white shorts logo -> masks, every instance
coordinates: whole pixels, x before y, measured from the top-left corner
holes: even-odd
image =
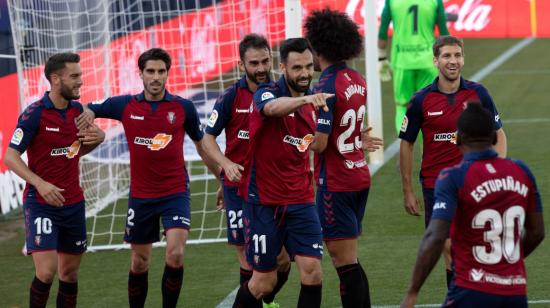
[[[213,110],[211,115],[207,123],[208,126],[210,127],[214,127],[216,122],[218,118],[218,114],[217,110]]]
[[[21,142],[24,136],[24,133],[22,129],[21,128],[17,128],[14,132],[13,137],[12,135],[11,143],[15,145],[20,145]]]
[[[266,100],[275,98],[274,94],[270,92],[264,92],[261,96],[261,100],[262,102]]]

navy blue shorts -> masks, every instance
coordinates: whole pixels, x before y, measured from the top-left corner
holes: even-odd
[[[434,198],[434,189],[426,188],[422,188],[424,202],[425,214],[425,227],[427,228],[428,225],[431,220],[432,212],[433,214]]]
[[[277,257],[284,245],[292,259],[297,255],[317,258],[321,259],[323,251],[321,229],[318,215],[314,203],[271,206],[248,203],[244,207],[244,217],[246,250],[247,260],[254,270],[262,272],[269,272],[277,269]]]
[[[159,220],[162,220],[163,227],[165,231],[171,228],[177,228],[190,229],[190,195],[188,190],[187,192],[179,193],[159,198],[143,199],[130,197],[128,204],[128,209],[124,240],[129,243],[140,244],[146,244],[156,242],[160,240],[159,232],[160,228]]]
[[[245,244],[243,230],[243,223],[242,219],[243,205],[244,201],[241,197],[237,195],[238,187],[228,187],[224,185],[223,187],[224,197],[224,201],[226,213],[227,231],[227,235],[228,243],[234,245],[242,246]]]
[[[473,290],[471,289],[457,287],[453,287],[449,292],[442,307],[451,308],[528,308],[527,300],[527,296],[523,295],[510,296],[491,294]]]
[[[84,201],[70,205],[66,205],[61,207],[56,207],[45,204],[40,204],[32,200],[27,199],[23,206],[25,219],[26,239],[27,253],[51,250],[56,250],[60,252],[74,254],[80,254],[86,251],[87,242],[86,233],[85,205]]]
[[[365,189],[357,192],[339,192],[317,191],[316,198],[317,208],[320,221],[322,226],[323,236],[323,240],[332,240],[353,239],[358,237],[362,231],[362,222],[368,197],[369,189]]]

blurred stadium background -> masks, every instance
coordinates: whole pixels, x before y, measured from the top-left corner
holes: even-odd
[[[272,44],[276,59],[278,43],[288,34],[288,24],[300,24],[286,20],[289,8],[301,8],[303,17],[313,9],[329,6],[347,12],[364,29],[363,0],[285,0],[185,0],[66,0],[0,0],[0,129],[1,159],[9,142],[19,113],[49,88],[42,75],[43,65],[49,55],[63,50],[81,53],[84,78],[81,102],[99,101],[109,96],[142,91],[136,64],[138,55],[150,47],[161,47],[169,50],[174,61],[168,84],[169,90],[193,100],[202,118],[206,118],[217,95],[241,75],[236,68],[239,40],[248,32],[264,33]],[[510,156],[528,162],[537,177],[544,204],[550,194],[550,168],[547,131],[550,127],[549,99],[550,71],[550,0],[444,0],[446,11],[458,14],[458,20],[448,24],[452,34],[466,38],[466,62],[463,76],[482,82],[490,91],[498,107],[508,138]],[[86,254],[81,270],[79,307],[118,307],[127,305],[126,285],[129,251],[121,249],[128,183],[127,149],[120,125],[102,120],[101,125],[109,132],[106,143],[81,162],[82,184],[86,189],[89,241],[96,249],[107,250]],[[369,276],[374,306],[398,305],[405,290],[423,231],[422,220],[406,215],[402,207],[400,180],[395,159],[386,151],[389,160],[374,176],[360,243],[360,256]],[[188,246],[186,254],[186,274],[180,302],[180,307],[226,307],[223,302],[237,286],[238,274],[234,251],[225,245],[225,218],[215,210],[213,194],[217,186],[191,149],[185,149],[193,179],[192,188],[193,196],[192,241],[204,244]],[[24,233],[21,210],[23,182],[7,169],[0,161],[0,307],[23,307],[27,305],[27,288],[33,272],[32,259],[20,256]],[[550,245],[547,240],[528,260],[529,297],[535,307],[550,307],[549,261]],[[370,119],[382,123],[386,148],[391,150],[396,137],[393,128],[393,96],[390,82],[382,85],[382,118]],[[440,265],[424,287],[420,300],[421,304],[439,304],[444,298],[444,269]],[[324,259],[323,307],[339,307],[338,280],[329,259]],[[160,307],[160,292],[154,291],[161,278],[164,249],[155,249],[147,307]],[[294,270],[291,278],[277,299],[283,307],[295,306],[298,278]],[[364,56],[352,65],[365,72]],[[376,11],[378,17],[385,1],[376,0]],[[421,154],[416,152],[417,168]],[[546,211],[547,225],[550,217]]]

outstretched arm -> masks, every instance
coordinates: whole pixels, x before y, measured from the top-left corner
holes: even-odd
[[[266,103],[261,112],[267,117],[282,117],[292,113],[304,105],[308,104],[312,104],[316,110],[317,109],[322,108],[323,110],[328,111],[328,108],[326,104],[327,99],[334,96],[334,94],[320,93],[316,94],[297,97],[280,97],[270,101]]]

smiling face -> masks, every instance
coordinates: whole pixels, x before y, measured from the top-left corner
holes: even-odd
[[[447,81],[453,82],[460,78],[461,74],[461,70],[464,64],[464,60],[462,48],[457,45],[446,45],[439,48],[440,53],[438,57],[434,57],[434,65],[439,69],[439,76],[441,80],[443,78]]]
[[[285,77],[287,84],[291,91],[297,92],[296,95],[301,95],[308,90],[313,76],[314,69],[313,56],[310,50],[306,49],[303,53],[293,52],[289,52],[286,63],[281,63],[280,67]]]
[[[64,68],[55,73],[51,74],[52,86],[54,87],[58,87],[61,96],[68,101],[80,98],[80,89],[82,85],[82,71],[79,63],[66,62]]]
[[[270,53],[268,49],[264,48],[250,48],[246,50],[246,51],[242,60],[239,61],[240,69],[246,73],[248,83],[252,82],[256,85],[262,83],[269,82],[272,65],[272,58]]]
[[[140,77],[143,81],[145,95],[147,100],[161,100],[164,96],[165,87],[168,76],[168,71],[165,62],[161,60],[148,60],[145,64],[144,69],[139,73]]]

